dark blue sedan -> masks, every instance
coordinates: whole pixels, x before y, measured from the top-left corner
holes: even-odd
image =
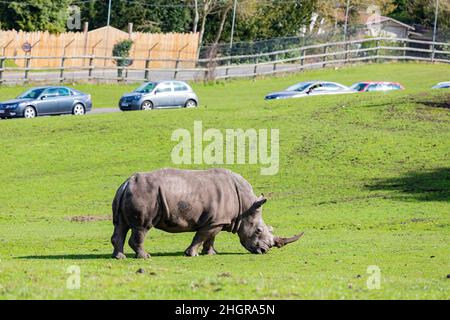
[[[82,115],[91,110],[92,106],[91,96],[74,89],[62,86],[44,86],[30,89],[14,99],[2,102],[0,102],[0,119],[17,117],[32,118],[42,115],[50,115],[67,114]]]

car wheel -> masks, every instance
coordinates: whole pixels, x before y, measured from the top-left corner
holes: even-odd
[[[141,110],[152,110],[154,107],[153,103],[150,101],[144,101],[141,105]]]
[[[24,118],[32,118],[36,117],[36,111],[33,106],[29,106],[24,109]]]
[[[185,104],[185,108],[192,108],[197,107],[197,102],[195,100],[191,99],[189,99]]]
[[[75,115],[84,115],[85,113],[85,109],[83,105],[78,103],[79,104],[77,104],[73,107],[72,114]]]

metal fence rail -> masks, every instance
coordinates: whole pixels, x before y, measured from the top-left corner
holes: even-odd
[[[208,80],[247,77],[253,77],[300,71],[313,68],[322,68],[327,66],[360,63],[390,61],[394,60],[403,61],[421,61],[443,63],[450,63],[450,43],[422,41],[409,39],[387,38],[370,38],[343,42],[332,42],[257,54],[228,56],[218,56],[205,59],[190,60],[184,59],[160,59],[146,58],[134,59],[132,64],[128,66],[120,66],[120,57],[88,55],[72,56],[0,56],[0,84],[42,82],[90,81],[95,82],[111,82],[140,81],[166,79],[197,80],[201,81]],[[61,64],[57,67],[42,67],[42,60],[54,60],[58,58]],[[151,63],[156,61],[172,67],[161,68],[150,68]],[[38,60],[41,67],[33,67],[33,62]],[[21,61],[22,68],[15,65],[16,61]],[[111,69],[111,60],[117,67]],[[135,67],[142,64],[146,67]]]

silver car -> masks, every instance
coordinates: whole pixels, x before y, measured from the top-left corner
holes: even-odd
[[[160,81],[158,82],[146,82],[132,92],[122,96],[119,102],[119,107],[122,111],[135,110],[149,110],[157,108],[161,108],[184,107],[189,108],[196,107],[199,101],[197,96],[192,89],[187,83],[180,81]]]
[[[298,83],[290,87],[283,91],[279,92],[274,92],[266,95],[265,99],[268,100],[280,99],[293,98],[297,98],[309,96],[321,95],[338,94],[342,94],[355,93],[356,91],[348,87],[338,83],[325,81],[310,81]]]
[[[450,82],[443,82],[439,83],[436,85],[431,88],[433,89],[445,89],[450,88]]]
[[[47,86],[43,87],[37,87],[30,89],[17,97],[17,98],[6,101],[0,102],[0,119],[19,117],[30,118],[43,115],[50,115],[67,114],[82,115],[91,110],[92,104],[91,95],[79,91],[65,86]]]

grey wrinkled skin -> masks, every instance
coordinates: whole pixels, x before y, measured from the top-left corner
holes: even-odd
[[[196,232],[191,244],[185,251],[186,256],[197,256],[199,247],[203,246],[202,254],[215,254],[214,245],[215,236],[222,230],[238,234],[241,243],[249,252],[258,254],[265,253],[273,246],[283,246],[276,243],[278,238],[273,236],[271,227],[266,225],[262,218],[262,206],[267,200],[263,197],[255,197],[251,185],[241,176],[226,169],[194,170],[163,169],[145,173],[137,173],[133,175],[118,188],[112,205],[114,230],[111,240],[114,247],[113,257],[118,259],[125,258],[123,250],[127,232],[131,229],[129,245],[136,253],[136,258],[148,258],[149,254],[144,250],[143,245],[146,233],[153,227],[170,233],[189,232]]]

